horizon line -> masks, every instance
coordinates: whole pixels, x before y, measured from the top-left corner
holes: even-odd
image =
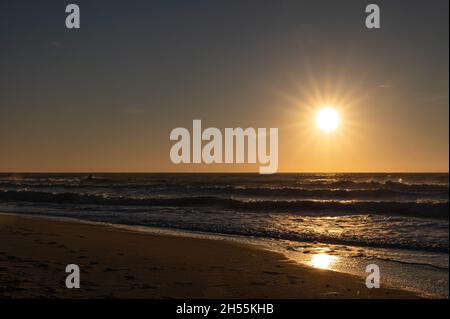
[[[0,172],[0,174],[249,174],[262,175],[291,174],[449,174],[449,171],[352,171],[314,171],[282,171],[271,174],[261,174],[256,171],[250,171],[246,172],[240,171],[222,171],[204,172],[182,171],[175,172],[173,171],[117,171],[113,172],[109,171],[43,171],[28,171],[16,172],[13,171],[9,172]]]

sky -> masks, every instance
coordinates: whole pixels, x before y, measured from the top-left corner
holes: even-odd
[[[447,0],[421,1],[373,1],[381,8],[381,29],[365,28],[365,7],[370,1],[300,1],[231,0],[153,1],[71,1],[81,8],[81,29],[65,29],[65,1],[0,1],[0,172],[177,172],[257,171],[259,166],[250,164],[176,165],[170,161],[170,131],[177,127],[192,128],[193,119],[201,119],[204,127],[279,128],[279,172],[448,172],[449,152],[449,33]],[[341,120],[339,128],[332,133],[320,132],[315,125],[315,115],[322,106],[331,106],[338,110]]]

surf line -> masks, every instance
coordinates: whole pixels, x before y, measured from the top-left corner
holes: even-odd
[[[276,172],[278,168],[278,128],[270,128],[267,135],[267,128],[254,128],[250,127],[245,129],[239,128],[225,128],[222,135],[222,131],[214,127],[209,127],[203,130],[201,120],[193,120],[192,133],[187,129],[182,127],[177,127],[170,132],[170,141],[178,141],[171,147],[170,154],[170,159],[175,164],[211,164],[215,163],[220,164],[255,164],[260,163],[259,174],[272,174]],[[269,136],[269,145],[267,145],[268,137]],[[208,142],[204,145],[203,146],[203,142]],[[192,139],[192,148],[191,145],[191,137]]]

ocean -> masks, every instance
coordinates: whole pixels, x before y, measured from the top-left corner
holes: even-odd
[[[389,285],[415,290],[427,295],[448,297],[449,215],[449,177],[447,173],[393,174],[281,174],[269,175],[247,174],[181,174],[151,173],[134,174],[122,173],[118,174],[0,174],[0,212],[45,215],[124,225],[193,232],[205,234],[230,236],[244,240],[259,241],[301,263],[315,267],[313,256],[319,254],[328,256],[325,268],[364,276],[365,265],[374,263],[380,266],[383,282]]]

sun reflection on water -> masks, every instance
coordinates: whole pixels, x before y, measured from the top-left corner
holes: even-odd
[[[331,266],[334,262],[336,258],[337,257],[326,254],[322,253],[321,253],[319,254],[315,254],[312,256],[311,263],[313,267],[321,269],[330,269]]]

